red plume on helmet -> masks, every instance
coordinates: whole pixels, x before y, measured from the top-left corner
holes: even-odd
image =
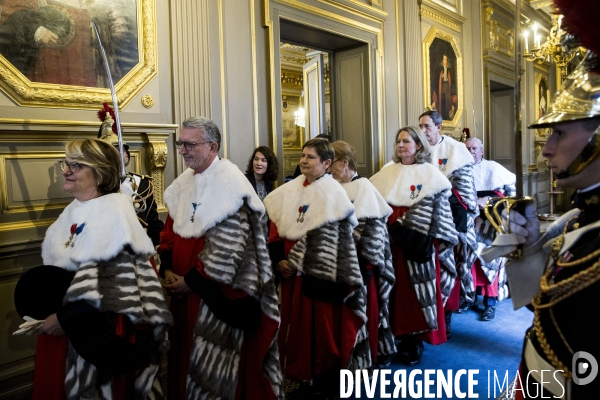
[[[562,22],[568,32],[577,37],[582,45],[596,55],[600,57],[600,42],[598,39],[598,21],[600,21],[600,1],[578,0],[554,0],[554,5],[563,16]]]
[[[98,117],[103,123],[105,120],[108,113],[111,117],[113,121],[116,121],[114,110],[107,104],[109,103],[104,102],[103,104],[103,108],[97,112]],[[116,134],[117,134],[116,122],[113,123],[112,127],[112,131]]]

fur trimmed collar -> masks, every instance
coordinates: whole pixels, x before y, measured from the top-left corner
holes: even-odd
[[[371,182],[389,205],[410,207],[417,203],[428,196],[436,194],[444,190],[451,189],[451,185],[447,178],[435,167],[428,163],[420,164],[405,165],[398,163],[382,169],[370,179]]]
[[[447,178],[456,170],[463,167],[468,164],[472,164],[473,158],[463,143],[459,142],[448,136],[442,136],[442,140],[437,144],[431,147],[431,156],[432,164],[442,172]]]
[[[504,187],[506,185],[516,184],[516,175],[508,170],[500,164],[494,161],[482,159],[478,164],[473,165],[474,184],[477,191],[489,191]]]
[[[217,158],[202,174],[196,174],[191,168],[184,171],[164,192],[164,202],[173,221],[173,231],[183,238],[203,237],[209,229],[236,212],[246,203],[254,211],[264,214],[264,207],[249,181],[236,165],[227,160]]]
[[[381,195],[369,180],[365,178],[359,178],[359,179],[346,183],[341,184],[346,191],[350,200],[354,204],[355,210],[356,219],[375,218],[387,218],[392,212],[392,210]]]
[[[44,264],[57,266],[72,271],[76,271],[80,263],[87,261],[105,261],[114,257],[128,244],[135,253],[149,256],[154,253],[153,245],[137,218],[131,199],[126,195],[119,193],[113,193],[83,202],[74,200],[67,206],[58,218],[48,229],[42,247],[42,256]],[[65,246],[68,241],[69,245]]]
[[[349,217],[351,223],[354,228],[358,223],[354,214],[354,208],[342,186],[329,175],[326,174],[308,186],[303,186],[306,179],[303,174],[274,190],[263,200],[270,219],[276,226],[280,237],[290,240],[299,240],[309,231],[320,227],[330,222],[339,221]],[[304,218],[301,223],[298,218]],[[300,212],[304,209],[304,213]]]

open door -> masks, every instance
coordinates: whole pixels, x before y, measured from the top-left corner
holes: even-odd
[[[332,74],[335,83],[333,91],[335,98],[334,106],[332,110],[334,131],[335,137],[345,141],[354,147],[357,164],[357,171],[361,176],[370,177],[373,173],[373,133],[371,129],[371,108],[370,99],[371,93],[369,75],[369,61],[368,48],[365,44],[348,49],[334,51]]]
[[[324,64],[323,53],[318,53],[303,66],[303,82],[304,96],[303,100],[305,112],[305,126],[307,139],[311,139],[322,133],[326,133],[325,91],[324,88]]]

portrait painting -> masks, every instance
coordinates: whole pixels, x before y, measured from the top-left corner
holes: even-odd
[[[84,95],[81,103],[96,103],[100,96],[91,89],[109,89],[109,83],[93,22],[95,22],[108,62],[114,84],[119,83],[124,77],[140,72],[146,75],[145,66],[155,70],[155,65],[147,65],[148,61],[154,64],[155,39],[146,37],[144,27],[155,29],[154,2],[139,0],[0,0],[0,87],[20,104],[32,104],[26,93],[13,89],[21,82],[33,92],[46,89],[45,96],[38,96],[35,100],[45,99],[48,104],[55,100],[59,103],[46,105],[60,106],[65,97],[61,90],[80,90],[86,87],[87,101]],[[124,94],[122,89],[118,95],[122,98]]]
[[[541,118],[548,111],[549,99],[549,88],[548,79],[545,75],[536,73],[536,82],[535,86],[536,90],[535,99],[535,119]],[[547,131],[539,128],[535,130],[536,139],[540,139],[546,137]]]
[[[546,114],[547,110],[548,102],[548,89],[547,80],[543,77],[540,81],[538,87],[538,114],[537,118],[541,118],[542,116]]]
[[[436,110],[442,117],[445,126],[450,126],[456,123],[462,112],[462,60],[456,39],[451,35],[439,30],[432,28],[426,38],[424,43],[426,87],[426,108]]]

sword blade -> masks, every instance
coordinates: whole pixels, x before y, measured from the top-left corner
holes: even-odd
[[[124,179],[126,176],[125,161],[122,130],[121,128],[120,119],[117,96],[113,81],[107,56],[95,21],[92,21],[103,61],[104,68],[108,79],[112,97],[115,120],[117,130],[119,153],[120,153],[121,169],[121,179]]]

